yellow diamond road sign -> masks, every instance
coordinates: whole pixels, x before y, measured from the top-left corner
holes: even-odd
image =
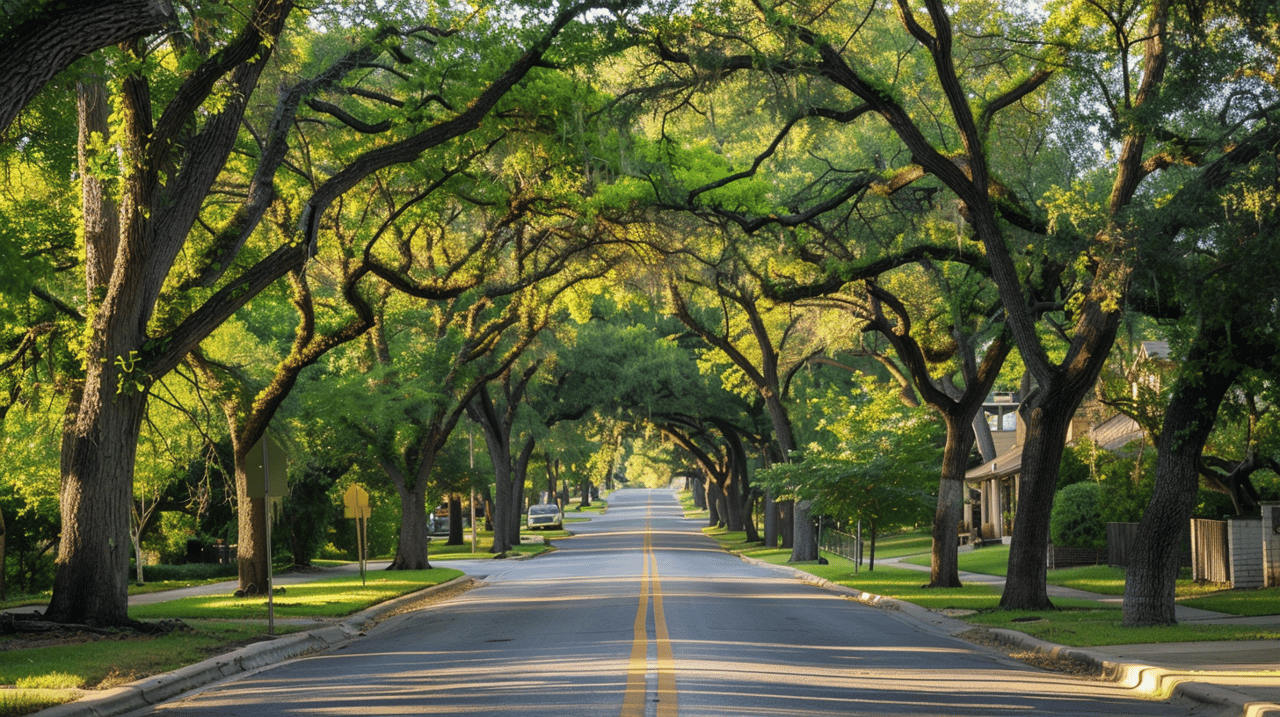
[[[344,517],[349,518],[363,518],[368,519],[371,514],[368,492],[358,485],[354,484],[347,489],[344,495]]]

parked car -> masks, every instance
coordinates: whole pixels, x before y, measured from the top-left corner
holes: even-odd
[[[537,528],[550,528],[561,529],[563,525],[563,512],[557,504],[538,504],[530,507],[527,514],[527,526],[530,530]]]

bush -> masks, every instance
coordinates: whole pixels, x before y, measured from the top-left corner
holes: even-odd
[[[218,578],[234,578],[238,576],[238,565],[234,562],[226,564],[210,563],[190,563],[177,565],[171,564],[148,565],[144,567],[144,577],[147,582],[202,580]],[[130,581],[136,580],[136,569],[131,565],[130,570]]]
[[[1050,527],[1052,543],[1059,546],[1089,549],[1104,549],[1106,545],[1106,526],[1099,509],[1099,498],[1102,492],[1100,486],[1093,482],[1082,482],[1066,486],[1056,495],[1051,514]]]

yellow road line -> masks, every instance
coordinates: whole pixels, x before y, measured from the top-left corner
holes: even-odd
[[[645,713],[647,658],[648,647],[646,626],[649,597],[649,571],[648,554],[650,546],[650,536],[646,531],[640,594],[633,630],[633,643],[630,657],[626,689],[621,713],[621,717],[644,717]]]
[[[657,653],[658,694],[657,717],[676,717],[678,713],[678,701],[675,674],[675,663],[666,623],[663,605],[663,596],[658,572],[656,556],[650,548],[649,557],[652,562],[651,573],[655,623],[655,634]]]
[[[675,717],[679,714],[675,674],[675,664],[664,613],[662,592],[658,572],[656,556],[653,551],[650,524],[652,507],[646,516],[642,565],[641,589],[633,631],[633,641],[629,664],[626,690],[620,717],[645,717],[647,685],[648,641],[647,622],[650,592],[652,588],[657,656],[657,717]]]

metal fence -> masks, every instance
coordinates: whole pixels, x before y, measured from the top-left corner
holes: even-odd
[[[862,557],[864,546],[863,540],[858,536],[827,527],[823,527],[820,534],[819,545],[820,549],[846,558],[854,562],[856,567],[862,565],[863,561]]]

